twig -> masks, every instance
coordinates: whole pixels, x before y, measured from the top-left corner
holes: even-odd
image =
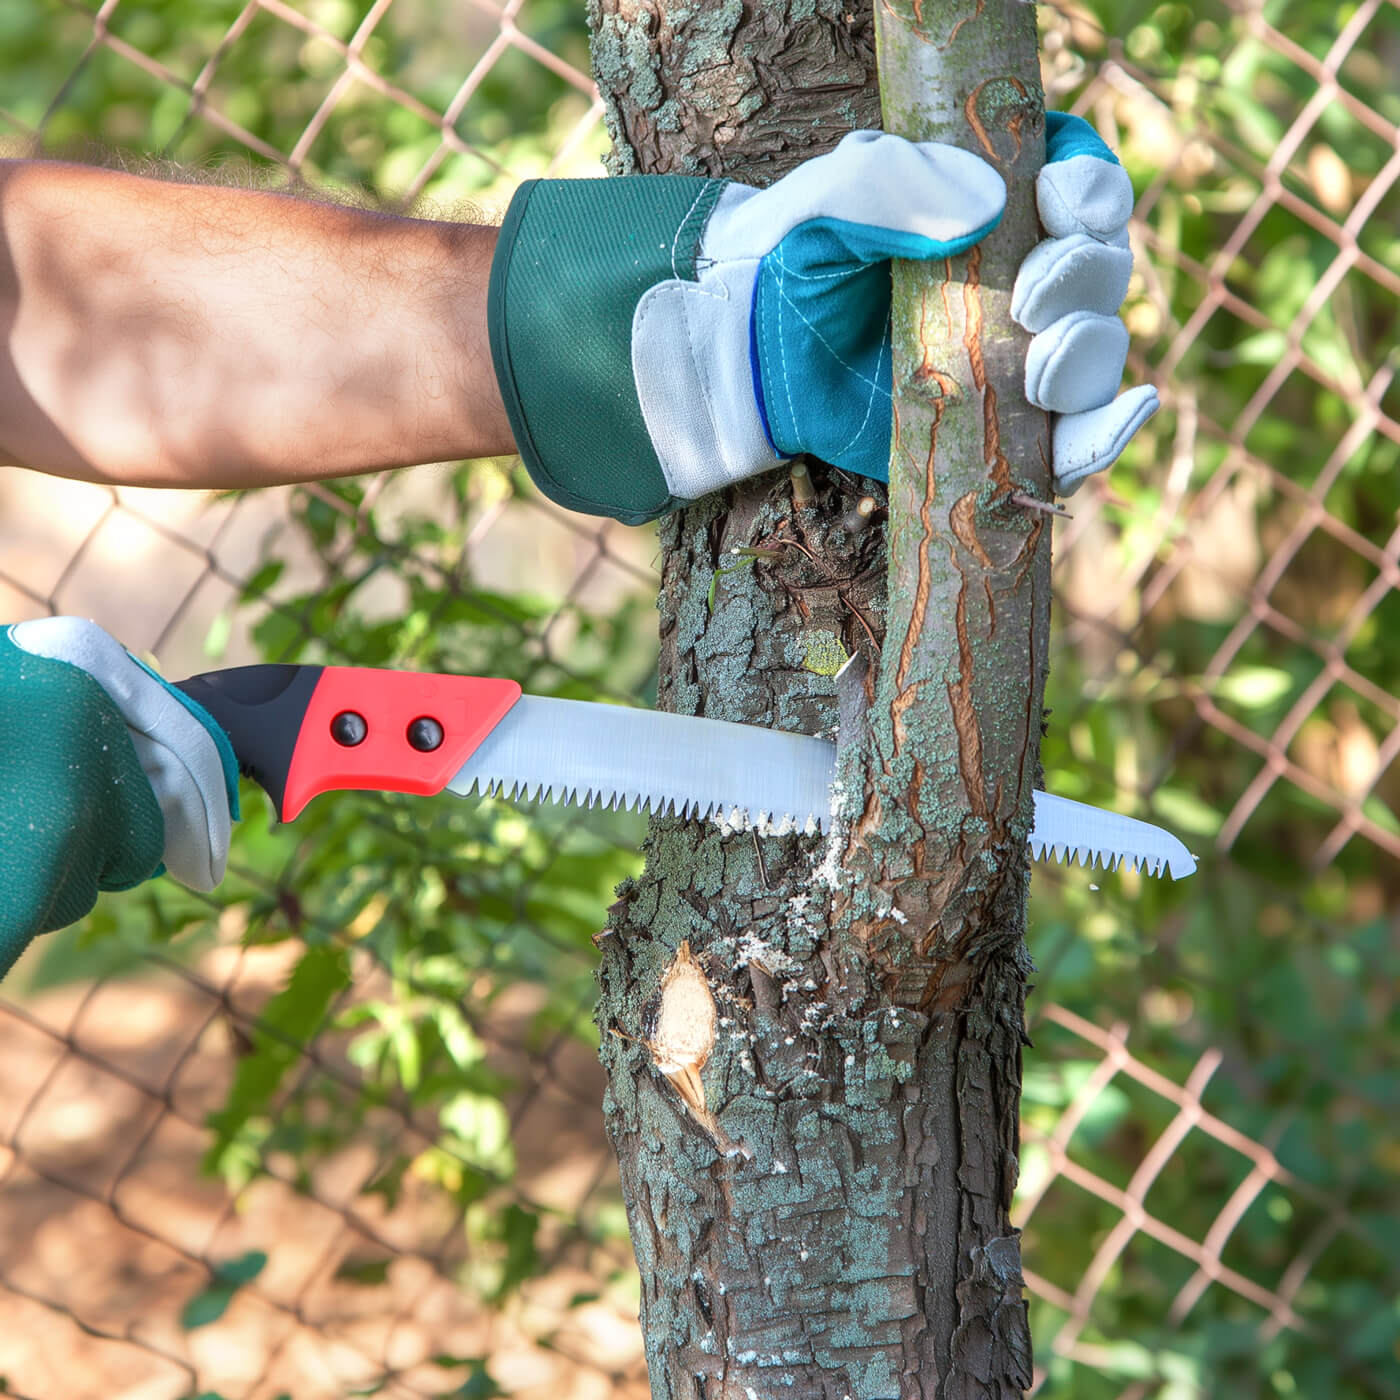
[[[840,602],[850,610],[865,631],[877,657],[880,653],[881,648],[869,624],[859,609],[838,588],[837,595]]]
[[[1012,492],[1006,498],[1010,503],[1025,509],[1053,515],[1063,518],[1073,518],[1072,514],[1063,507],[1055,503],[1043,501],[1021,492]]]
[[[762,885],[765,890],[771,890],[772,886],[770,882],[763,855],[757,828],[753,827],[751,831]]]
[[[799,458],[793,462],[790,472],[793,502],[799,509],[808,506],[815,500],[816,494],[807,465]]]

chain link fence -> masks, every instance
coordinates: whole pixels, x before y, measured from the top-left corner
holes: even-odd
[[[1096,120],[1139,183],[1131,373],[1157,382],[1166,405],[1110,479],[1092,481],[1057,527],[1057,640],[1046,763],[1051,787],[1180,829],[1203,860],[1183,888],[1053,867],[1039,875],[1019,1203],[1042,1396],[1400,1395],[1394,1176],[1396,904],[1400,888],[1400,515],[1400,196],[1400,9],[1390,0],[1355,5],[1042,5],[1047,94]],[[259,811],[242,824],[226,884],[211,898],[159,887],[103,902],[84,928],[41,940],[0,995],[0,1388],[35,1400],[645,1394],[634,1273],[590,1046],[591,948],[613,882],[634,867],[642,826],[627,815],[464,813],[351,797],[272,832]],[[498,461],[246,495],[120,490],[0,472],[0,617],[85,613],[175,675],[266,658],[508,671],[550,693],[649,698],[653,536],[556,510]],[[498,212],[525,175],[595,173],[605,138],[573,0],[250,0],[244,5],[14,0],[0,19],[0,135],[50,151],[152,153],[193,168],[246,155],[318,188],[368,188],[392,204]],[[438,867],[476,861],[489,873],[445,883]],[[460,925],[491,946],[432,941]],[[393,932],[428,928],[426,958]]]

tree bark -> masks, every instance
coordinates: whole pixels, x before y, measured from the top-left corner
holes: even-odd
[[[1043,151],[1033,7],[1011,0],[881,2],[886,119],[892,130],[972,145],[1006,171],[1013,197],[1002,229],[969,264],[896,270],[897,415],[885,546],[883,490],[812,463],[812,502],[781,472],[663,521],[660,707],[814,733],[836,731],[838,662],[860,652],[869,678],[848,700],[841,777],[848,820],[833,839],[762,837],[674,819],[652,821],[642,878],[623,887],[599,944],[606,1124],[615,1145],[642,1282],[642,1322],[656,1400],[1018,1396],[1030,1381],[1030,1356],[1016,1235],[1007,1218],[1016,1173],[1030,790],[1036,771],[1048,617],[1048,528],[1008,500],[1012,490],[1047,495],[1047,424],[1019,398],[1023,341],[1005,315],[1012,273],[1036,235],[1028,185]],[[879,116],[871,9],[815,0],[760,5],[590,0],[595,71],[607,104],[615,171],[718,173],[762,185]]]

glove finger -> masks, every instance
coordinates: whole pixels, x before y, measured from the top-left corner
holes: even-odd
[[[1070,495],[1090,476],[1106,469],[1116,460],[1132,437],[1160,406],[1157,391],[1152,385],[1139,385],[1126,391],[1111,403],[1087,411],[1060,415],[1054,422],[1052,460],[1056,492],[1062,496]]]
[[[834,150],[804,163],[758,195],[718,205],[702,239],[701,256],[723,259],[762,257],[802,224],[824,223],[852,231],[850,250],[856,261],[871,262],[892,258],[933,258],[964,250],[993,229],[1001,218],[1006,196],[1005,180],[987,163],[972,153],[938,143],[912,143],[888,133],[864,130],[849,133]]]
[[[1072,114],[1050,111],[1046,116],[1046,163],[1065,161],[1079,155],[1087,155],[1115,164],[1116,157],[1091,124],[1083,118]]]
[[[10,633],[14,643],[32,654],[70,663],[89,673],[101,684],[123,715],[139,759],[155,793],[165,821],[165,865],[172,875],[192,888],[207,890],[217,886],[226,864],[232,821],[224,758],[208,727],[162,682],[133,659],[110,634],[85,618],[43,618],[14,625]]]
[[[1028,330],[1038,333],[1077,309],[1104,315],[1115,315],[1126,294],[1133,264],[1130,250],[1108,246],[1084,234],[1042,241],[1022,263],[1012,293],[1011,312],[1014,319]]]
[[[1134,204],[1131,181],[1122,166],[1090,155],[1076,156],[1044,165],[1037,178],[1037,204],[1042,224],[1052,236],[1063,237],[1077,233],[1086,234],[1102,242],[1121,242]]]
[[[1032,339],[1026,358],[1025,385],[1027,399],[1036,406],[1059,413],[1076,413],[1102,406],[1113,399],[1122,377],[1129,341],[1127,329],[1118,318],[1078,311],[1061,319]]]

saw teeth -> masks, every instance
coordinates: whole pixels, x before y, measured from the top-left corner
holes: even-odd
[[[1031,857],[1036,860],[1051,859],[1071,867],[1078,865],[1087,869],[1101,868],[1113,872],[1127,870],[1133,873],[1142,872],[1155,877],[1162,875],[1168,867],[1168,857],[1123,852],[1101,847],[1050,844],[1042,839],[1028,839]],[[770,814],[761,814],[760,821],[772,819]]]

